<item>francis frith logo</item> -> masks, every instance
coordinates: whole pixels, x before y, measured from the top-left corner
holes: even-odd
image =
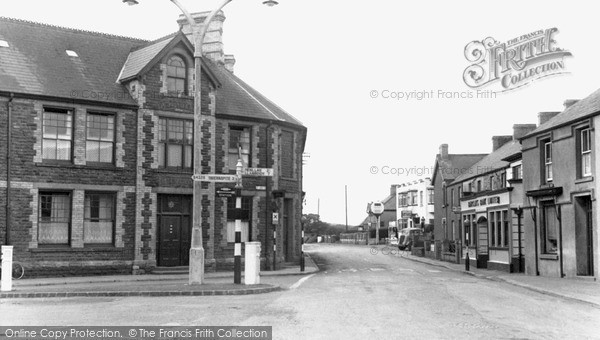
[[[556,27],[543,30],[540,30],[520,36],[502,43],[491,37],[486,38],[480,41],[473,41],[466,45],[464,52],[466,59],[472,64],[464,70],[463,75],[464,82],[470,87],[476,89],[496,84],[501,92],[512,90],[528,84],[537,79],[566,73],[564,58],[572,55],[569,51],[559,48],[553,36],[559,31]]]

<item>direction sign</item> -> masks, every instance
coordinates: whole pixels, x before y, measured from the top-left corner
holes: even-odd
[[[216,191],[218,197],[227,197],[225,198],[234,197],[235,195],[235,190],[230,188],[221,188]]]
[[[378,201],[371,204],[371,212],[376,215],[380,215],[383,214],[384,210],[384,204]]]
[[[246,176],[267,177],[273,177],[274,173],[273,169],[271,168],[244,168],[241,175]]]
[[[192,180],[197,181],[210,182],[214,182],[227,183],[236,182],[238,179],[237,175],[231,175],[209,174],[202,174],[198,175],[196,174],[192,176]]]

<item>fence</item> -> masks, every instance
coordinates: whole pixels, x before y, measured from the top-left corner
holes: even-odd
[[[366,245],[367,243],[368,236],[368,232],[358,232],[354,233],[341,233],[340,236],[340,242],[343,244],[359,244]]]

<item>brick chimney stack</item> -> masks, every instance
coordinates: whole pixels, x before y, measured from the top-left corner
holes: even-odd
[[[565,110],[569,108],[571,106],[575,104],[580,100],[577,99],[568,99],[564,101],[564,108]]]
[[[448,160],[448,144],[441,144],[439,148],[439,154],[442,160]]]
[[[224,46],[222,41],[223,25],[225,18],[224,13],[221,11],[215,15],[215,16],[210,24],[203,41],[203,55],[220,64],[225,66],[229,71],[233,72],[233,66],[235,63],[235,58],[231,55],[224,55]],[[180,15],[177,21],[181,30],[193,44],[194,42],[190,25],[184,16]],[[210,12],[206,11],[206,12],[191,13],[192,18],[198,23],[203,23]]]
[[[561,112],[539,112],[538,115],[539,122],[538,126],[540,126],[545,123],[549,120]]]
[[[493,136],[492,139],[492,144],[493,148],[492,152],[496,151],[498,149],[507,143],[513,140],[513,136],[511,135],[505,135],[501,136]]]
[[[537,128],[535,124],[514,124],[513,127],[513,140],[518,140]]]

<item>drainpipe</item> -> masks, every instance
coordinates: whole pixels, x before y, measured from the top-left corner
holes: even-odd
[[[269,242],[270,234],[269,230],[272,223],[271,220],[272,215],[271,212],[271,188],[270,177],[266,176],[265,179],[266,183],[265,188],[266,197],[265,204],[266,202],[265,211],[265,220],[266,224],[265,229],[265,255],[266,267],[269,268],[270,264],[268,260],[268,254],[273,251],[273,248],[269,248]],[[266,133],[265,150],[266,154],[265,167],[268,168],[270,167],[270,130],[272,126],[272,122],[270,120],[266,129]],[[271,270],[275,270],[274,266]]]
[[[562,224],[561,211],[561,207],[559,204],[557,207],[557,215],[559,231],[559,241],[560,271],[561,278],[565,277],[564,271],[563,252],[563,241]]]
[[[9,203],[11,195],[11,159],[12,147],[11,143],[12,137],[12,113],[14,93],[10,93],[10,97],[8,101],[7,126],[7,154],[6,158],[7,170],[7,174],[6,205],[6,225],[5,244],[10,246],[11,242],[10,234],[11,234],[10,228],[11,214],[10,204]]]

